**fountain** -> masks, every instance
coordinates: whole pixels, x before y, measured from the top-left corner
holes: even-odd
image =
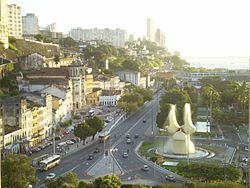
[[[166,145],[162,148],[158,148],[156,151],[157,154],[172,158],[197,158],[204,157],[209,155],[209,152],[204,149],[200,148],[195,148],[194,143],[190,140],[190,135],[196,132],[196,128],[193,124],[191,117],[191,111],[190,104],[186,103],[184,107],[184,125],[180,126],[177,121],[176,118],[176,106],[171,104],[166,129],[173,136],[167,141]]]

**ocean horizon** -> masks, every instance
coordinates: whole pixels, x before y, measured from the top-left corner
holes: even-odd
[[[210,69],[221,68],[232,70],[246,69],[249,70],[249,60],[250,56],[213,56],[208,57],[202,56],[204,57],[200,57],[196,56],[198,57],[183,57],[189,64],[190,62],[190,67],[200,68],[198,67],[206,68]]]

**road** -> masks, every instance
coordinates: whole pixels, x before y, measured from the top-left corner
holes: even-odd
[[[146,132],[148,131],[150,132],[154,129],[152,125],[156,118],[155,118],[157,111],[159,98],[156,96],[154,96],[154,100],[150,102],[145,103],[139,110],[117,125],[110,130],[111,138],[106,144],[100,143],[96,140],[88,146],[84,148],[70,154],[64,157],[59,165],[45,172],[38,171],[37,175],[40,180],[39,185],[43,184],[45,178],[47,174],[52,172],[59,176],[63,175],[71,171],[77,174],[79,179],[87,179],[94,178],[87,174],[88,170],[102,157],[104,156],[104,146],[106,150],[107,149],[117,148],[119,150],[113,155],[122,169],[123,169],[124,174],[121,176],[122,180],[135,175],[143,179],[153,180],[161,183],[165,181],[164,176],[170,172],[155,165],[150,162],[146,161],[139,157],[135,151],[135,148],[142,142]],[[129,132],[133,136],[138,133],[139,138],[135,139],[133,137],[133,143],[129,144],[126,144],[126,136]],[[141,169],[145,163],[149,166],[149,170],[150,171],[146,172]],[[129,150],[129,157],[125,159],[122,156],[123,152]],[[94,153],[94,157],[94,160],[88,160],[88,155]],[[100,152],[95,154],[94,152],[95,148],[99,148]],[[177,179],[183,179],[180,177],[177,175]],[[146,122],[142,123],[145,118]]]

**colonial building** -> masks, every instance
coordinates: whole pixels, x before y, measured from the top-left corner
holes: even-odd
[[[99,104],[102,106],[116,106],[119,99],[120,99],[121,95],[121,90],[103,90],[101,96],[99,98]]]
[[[6,131],[5,130],[6,139],[11,138],[5,142],[4,140],[4,145],[8,144],[10,149],[18,143],[23,144],[27,144],[27,147],[34,146],[41,142],[46,138],[52,134],[52,97],[49,95],[38,95],[29,93],[25,93],[20,95],[16,97],[5,97],[0,99],[1,111],[4,126]],[[19,149],[25,149],[24,147]],[[11,134],[12,136],[7,135]]]
[[[82,109],[86,103],[85,100],[85,89],[84,85],[85,69],[85,65],[79,60],[77,60],[69,66],[69,79],[71,80],[72,84],[71,89],[72,87],[72,95],[73,109],[73,113],[74,113]]]
[[[86,101],[87,105],[99,105],[99,96],[101,95],[102,91],[102,89],[100,88],[93,88],[93,89],[92,93],[86,94]]]

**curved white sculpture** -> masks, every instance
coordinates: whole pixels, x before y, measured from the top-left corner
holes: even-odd
[[[180,127],[176,119],[176,115],[175,113],[176,109],[176,105],[172,105],[171,103],[170,107],[171,105],[170,111],[168,117],[169,122],[169,126],[167,126],[167,129],[170,134],[174,134],[176,132],[180,129]]]
[[[167,127],[167,129],[170,134],[173,134],[172,138],[171,151],[173,154],[177,154],[184,155],[195,153],[195,148],[193,143],[190,139],[190,134],[192,134],[196,131],[196,127],[193,125],[191,117],[191,111],[190,104],[186,103],[184,107],[184,125],[182,126],[179,125],[176,119],[176,112],[175,110],[176,106],[171,104],[171,108],[168,116],[168,120],[169,124]]]

